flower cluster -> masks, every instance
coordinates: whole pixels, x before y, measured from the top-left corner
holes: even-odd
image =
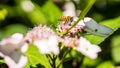
[[[45,54],[52,54],[50,53],[57,55],[59,55],[60,52],[58,44],[60,42],[62,43],[61,46],[65,46],[69,48],[73,48],[82,54],[92,59],[98,58],[97,57],[97,53],[101,51],[101,48],[99,46],[92,44],[86,39],[81,35],[81,34],[83,30],[86,25],[84,23],[82,19],[78,24],[69,31],[68,32],[63,38],[61,35],[58,35],[52,30],[46,26],[40,25],[33,28],[32,30],[28,31],[28,32],[24,37],[22,34],[18,33],[13,34],[12,36],[5,38],[0,42],[0,56],[4,58],[5,60],[5,61],[10,68],[20,68],[24,67],[24,66],[27,62],[27,58],[24,54],[24,53],[27,49],[28,45],[31,44],[35,45],[38,49],[40,53]],[[69,30],[73,24],[77,21],[78,18],[74,17],[73,18],[71,21],[67,20],[63,21],[59,26],[58,24],[58,28],[56,30],[59,32],[63,32]]]
[[[59,24],[57,29],[56,30],[60,32],[63,32],[69,30],[67,29],[71,29],[70,28],[78,19],[77,17],[72,17],[72,21],[68,21],[66,24],[64,21],[60,24]],[[81,31],[83,30],[85,25],[83,21],[84,20],[79,21],[79,23],[67,33],[78,34],[79,32],[83,32]],[[67,16],[66,15],[66,17],[67,17]]]
[[[9,68],[23,68],[26,64],[28,60],[26,55],[24,54],[27,50],[29,45],[32,44],[38,48],[39,52],[43,54],[47,54],[46,56],[49,57],[51,61],[48,62],[52,65],[50,66],[57,66],[54,64],[56,64],[55,62],[57,58],[56,58],[60,53],[60,52],[64,46],[70,48],[68,49],[72,48],[76,50],[82,54],[92,59],[96,59],[98,55],[98,54],[101,50],[102,49],[98,46],[94,44],[91,44],[87,39],[82,36],[83,30],[87,29],[88,27],[95,31],[99,31],[92,26],[88,24],[87,26],[84,22],[89,22],[91,18],[83,18],[85,19],[78,22],[77,21],[77,25],[74,25],[78,19],[76,16],[77,15],[75,11],[75,7],[73,3],[68,1],[64,6],[65,11],[62,13],[65,15],[71,15],[69,16],[65,16],[60,19],[58,19],[62,21],[58,26],[56,29],[56,33],[48,27],[44,25],[44,26],[42,25],[36,26],[32,29],[28,31],[28,32],[24,37],[23,34],[17,33],[16,33],[9,37],[7,37],[0,41],[0,57],[3,57],[5,61]],[[26,12],[30,12],[34,10],[35,9],[34,5],[31,1],[27,0],[21,2],[21,8]],[[105,35],[111,32],[113,30],[106,28],[108,27],[104,27],[108,32],[105,32]],[[61,62],[60,60],[60,63],[62,63],[62,62],[65,57],[64,54]],[[48,56],[48,54],[55,54],[53,56],[52,58],[51,55]],[[67,32],[66,34],[62,34],[62,32]],[[100,26],[102,29],[103,27],[103,26],[97,25]],[[62,48],[60,50],[59,46],[60,47]],[[96,24],[95,22],[95,26],[96,28]],[[58,44],[61,43],[60,46]],[[52,62],[53,60],[53,64],[51,64]],[[57,68],[59,67],[59,63],[58,66]],[[76,0],[75,2],[77,2]],[[103,33],[104,35],[104,32]],[[66,56],[66,53],[65,54]]]
[[[38,47],[39,51],[40,52],[44,54],[48,54],[53,53],[56,55],[60,54],[59,53],[58,42],[58,38],[54,32],[49,28],[45,26],[39,25],[39,26],[34,28],[30,31],[28,32],[25,38],[25,40],[29,42],[29,43],[33,43],[34,45]]]
[[[80,34],[86,26],[87,25],[85,25],[83,20],[79,21],[81,22],[77,22],[79,23],[69,31],[67,35],[63,38],[60,39],[60,43],[61,42],[63,46],[65,46],[76,49],[78,51],[84,55],[89,57],[89,58],[93,59],[97,58],[97,53],[101,51],[101,48],[99,46],[92,44]],[[63,23],[62,23],[58,26],[57,31],[62,32],[69,30],[72,25],[77,21],[76,19],[78,18],[74,17],[73,16],[73,21],[65,23],[67,21],[63,21]]]

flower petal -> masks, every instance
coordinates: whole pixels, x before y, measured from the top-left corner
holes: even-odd
[[[10,68],[23,68],[27,62],[27,57],[21,54],[22,55],[18,56],[20,58],[17,58],[17,62],[15,61],[14,60],[14,59],[8,56],[6,56],[4,57],[5,61],[9,67]],[[14,58],[15,58],[15,57],[14,56]]]
[[[92,44],[86,39],[82,37],[80,37],[79,42],[79,44],[76,48],[76,50],[80,52],[86,56],[92,59],[96,59],[98,54],[97,53],[101,51],[101,48],[99,46]]]
[[[52,52],[56,55],[60,54],[59,53],[58,40],[56,36],[51,36],[48,41],[49,45],[49,47],[51,51]]]
[[[49,54],[50,52],[51,51],[47,48],[49,48],[48,45],[48,41],[46,40],[38,40],[34,41],[35,46],[37,46],[39,50],[39,52],[43,53],[44,54]]]

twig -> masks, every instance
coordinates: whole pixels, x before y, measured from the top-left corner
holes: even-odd
[[[69,47],[68,49],[63,56],[60,62],[57,67],[58,68],[59,68],[59,67],[62,63],[66,56],[70,51],[71,49]]]
[[[48,61],[50,64],[52,68],[53,64],[49,61],[51,61],[49,55],[47,53],[46,56],[48,60]]]

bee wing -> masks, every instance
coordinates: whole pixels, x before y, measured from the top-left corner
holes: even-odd
[[[92,34],[104,37],[108,36],[112,31],[113,33],[113,29],[112,29],[108,27],[103,25],[97,24],[97,22],[91,18],[87,17],[85,18],[84,19],[85,26],[84,30]]]

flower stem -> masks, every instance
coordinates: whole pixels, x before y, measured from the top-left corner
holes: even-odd
[[[53,66],[52,68],[56,68],[56,62],[57,56],[55,55],[53,55],[53,60],[52,58]]]
[[[46,56],[48,60],[48,62],[49,62],[52,67],[54,65],[51,63],[51,59],[49,55],[47,53]]]
[[[78,63],[78,67],[80,67],[82,64],[84,60],[85,56],[83,55],[82,54],[81,59]]]
[[[75,26],[76,26],[79,21],[85,17],[85,16],[91,8],[95,2],[97,0],[88,0],[90,1],[83,11],[80,13],[79,18],[67,31],[63,33],[63,37]]]
[[[46,56],[52,68],[56,68],[56,62],[57,56],[53,54],[53,57],[50,56],[52,55],[46,54]]]
[[[59,67],[62,63],[66,56],[70,51],[72,49],[68,48],[66,52],[64,54],[62,58],[57,67],[58,68],[59,68]]]

